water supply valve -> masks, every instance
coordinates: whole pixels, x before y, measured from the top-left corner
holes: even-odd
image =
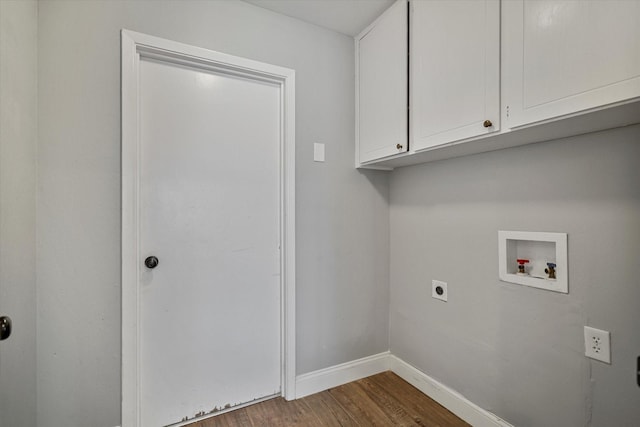
[[[529,260],[527,259],[517,259],[518,267],[518,273],[516,274],[523,275],[527,275],[525,268],[525,264],[529,263]]]
[[[545,269],[545,273],[547,273],[549,279],[556,279],[555,268],[556,268],[556,264],[554,263],[547,263],[547,267],[549,267]]]

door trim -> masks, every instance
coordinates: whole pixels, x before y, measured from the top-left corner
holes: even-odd
[[[121,109],[122,128],[121,144],[122,238],[121,242],[122,360],[121,411],[122,427],[140,427],[140,364],[139,344],[140,332],[138,278],[138,267],[141,262],[139,255],[139,179],[140,157],[139,118],[139,63],[142,56],[154,59],[256,80],[267,81],[280,85],[281,102],[280,182],[281,306],[281,395],[288,400],[295,399],[295,71],[290,69],[225,54],[127,30],[121,31]]]

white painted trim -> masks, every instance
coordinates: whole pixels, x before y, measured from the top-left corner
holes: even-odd
[[[481,408],[477,405],[467,399],[462,395],[432,378],[426,374],[393,355],[389,355],[389,364],[390,370],[439,403],[456,415],[468,423],[475,427],[513,427],[512,425],[488,411]]]
[[[283,81],[283,134],[284,140],[281,157],[284,163],[281,169],[283,173],[281,179],[282,185],[281,206],[281,241],[283,245],[281,255],[282,283],[281,287],[282,315],[281,327],[282,347],[282,396],[287,400],[294,400],[296,393],[295,388],[296,366],[296,310],[295,279],[296,275],[295,240],[295,120],[295,71],[287,69],[282,69],[285,74],[281,74]]]
[[[139,240],[138,173],[139,169],[138,86],[138,66],[141,56],[152,57],[165,61],[205,69],[213,69],[228,74],[239,75],[251,79],[266,80],[280,85],[282,96],[281,189],[281,300],[281,359],[281,393],[288,401],[296,396],[295,361],[295,70],[288,69],[126,30],[122,30],[121,36],[122,82],[122,157],[121,161],[122,175],[122,370],[122,403],[121,414],[123,427],[140,427],[139,328],[139,297],[138,292]]]
[[[296,379],[296,398],[301,398],[316,393],[373,375],[389,370],[389,360],[390,352],[385,352],[352,361],[298,376]]]
[[[373,375],[390,370],[465,421],[476,427],[514,427],[491,412],[480,407],[467,399],[462,395],[388,352],[381,353],[298,376],[296,380],[296,398],[300,398]]]
[[[358,168],[361,166],[360,157],[360,152],[359,143],[360,137],[359,126],[360,104],[359,100],[360,96],[359,83],[360,68],[359,53],[359,47],[361,35],[354,37],[354,54],[355,76],[355,84],[354,88],[355,92],[354,94],[355,98],[355,145],[354,143],[355,149],[355,167]]]

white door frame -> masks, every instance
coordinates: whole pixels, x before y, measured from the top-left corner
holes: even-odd
[[[121,38],[122,118],[121,176],[122,180],[122,347],[122,427],[140,427],[140,352],[139,343],[140,333],[138,271],[141,262],[139,248],[140,229],[139,184],[140,160],[139,109],[139,62],[142,57],[148,57],[167,62],[279,84],[281,96],[280,185],[281,307],[281,394],[287,400],[295,399],[295,70],[280,67],[126,30],[122,30]]]

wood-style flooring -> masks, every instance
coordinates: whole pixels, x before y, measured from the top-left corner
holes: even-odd
[[[311,427],[330,426],[334,427],[360,426],[364,427],[383,426],[424,426],[453,427],[469,425],[390,371],[379,374],[308,396],[304,398],[288,402],[281,398],[276,398],[242,408],[191,424],[188,427],[220,427],[307,426]]]

